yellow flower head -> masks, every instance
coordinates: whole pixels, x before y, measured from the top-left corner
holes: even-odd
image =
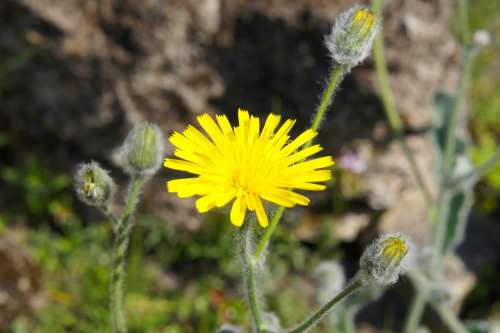
[[[318,144],[299,150],[299,148],[314,138],[318,134],[314,130],[308,129],[291,142],[288,135],[296,120],[286,120],[276,132],[282,116],[269,114],[261,130],[259,119],[240,109],[238,113],[239,125],[232,127],[225,115],[216,115],[216,122],[207,113],[196,118],[206,135],[190,124],[182,133],[176,132],[168,139],[176,148],[174,155],[178,158],[167,158],[163,165],[168,168],[193,173],[196,177],[171,180],[167,182],[167,190],[183,198],[194,196],[200,196],[196,201],[196,208],[201,213],[232,203],[230,217],[232,224],[239,226],[243,224],[247,209],[256,213],[259,223],[263,228],[268,226],[268,218],[261,200],[266,200],[285,207],[292,207],[297,204],[305,206],[309,204],[309,198],[291,190],[296,189],[318,191],[325,189],[325,185],[316,183],[331,180],[331,167],[334,163],[330,156],[321,157],[306,161],[303,160],[323,150]]]

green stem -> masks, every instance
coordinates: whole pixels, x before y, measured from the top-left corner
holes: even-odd
[[[443,171],[445,176],[450,175],[455,161],[457,130],[461,115],[460,109],[466,93],[466,87],[469,79],[474,51],[473,47],[464,46],[462,54],[463,56],[460,66],[460,73],[452,108],[451,113],[450,123],[446,138],[443,162]]]
[[[356,330],[355,325],[355,320],[356,310],[348,308],[346,312],[345,325],[345,327],[344,328],[346,333],[355,333]]]
[[[425,304],[427,300],[449,329],[452,333],[467,333],[468,331],[459,320],[456,315],[447,304],[428,301],[429,294],[430,283],[427,277],[422,273],[416,270],[413,270],[408,272],[409,277],[416,290],[416,297],[421,299],[419,302],[424,305],[417,305],[416,307],[421,306],[420,314],[422,313]],[[415,331],[420,320],[420,315],[417,315],[411,328],[408,328],[409,325],[407,321],[404,333],[412,333]]]
[[[443,245],[446,234],[446,225],[447,227],[446,219],[448,215],[448,208],[450,197],[450,192],[441,190],[438,196],[437,202],[433,204],[430,212],[431,218],[431,222],[435,229],[434,232],[434,237],[432,245],[432,255],[430,263],[430,272],[436,279],[440,279],[442,271]],[[423,312],[426,301],[422,305],[418,304],[422,299],[413,301],[417,305],[409,311],[415,312],[409,316],[413,316],[415,321],[414,325],[418,325]],[[418,278],[412,276],[412,279],[416,288],[423,285],[425,278],[422,274],[415,274]],[[414,297],[417,298],[422,298],[425,290],[424,288],[420,288]],[[416,329],[416,327],[410,327],[413,331],[405,331],[405,333],[411,333]]]
[[[438,277],[441,273],[442,260],[443,252],[443,245],[446,234],[447,219],[449,211],[448,207],[449,205],[450,195],[449,191],[444,190],[440,192],[439,196],[434,209],[433,208],[431,219],[433,223],[434,229],[434,237],[432,247],[433,251],[431,261],[431,272]]]
[[[255,252],[253,257],[257,262],[264,251],[280,220],[285,208],[281,206],[280,206],[278,207],[277,207],[273,215],[269,225],[264,234],[261,238],[258,244]]]
[[[106,205],[101,207],[98,207],[105,217],[111,222],[112,226],[114,226],[118,224],[118,222],[119,222],[115,212],[110,202]]]
[[[355,291],[363,285],[362,281],[357,278],[345,287],[346,288],[324,305],[320,308],[313,314],[301,323],[296,327],[292,329],[284,331],[287,333],[299,333],[304,332],[316,325],[338,302]]]
[[[451,332],[456,333],[470,333],[467,329],[460,321],[450,307],[444,304],[432,304],[431,304],[445,324],[449,328]]]
[[[490,172],[500,164],[500,149],[482,164],[477,167],[473,170],[462,175],[460,175],[450,181],[446,186],[451,190],[453,190],[465,183],[479,179],[484,175]]]
[[[443,253],[443,245],[446,234],[446,221],[448,214],[448,206],[450,198],[450,189],[447,185],[449,182],[449,177],[453,174],[453,170],[455,162],[457,131],[461,116],[460,107],[461,109],[461,101],[465,98],[467,83],[469,80],[472,63],[475,55],[477,51],[475,47],[467,46],[463,46],[463,57],[460,67],[460,74],[456,92],[452,106],[450,123],[446,138],[444,155],[443,160],[442,181],[442,185],[437,202],[437,210],[436,215],[437,219],[434,224],[435,229],[433,243],[433,254],[431,264],[431,271],[437,274],[441,271],[441,265]]]
[[[113,262],[111,288],[110,287],[111,299],[111,324],[113,333],[127,333],[127,328],[124,304],[125,292],[125,276],[126,254],[128,248],[130,237],[130,233],[132,225],[130,219],[137,205],[139,196],[144,182],[143,176],[134,176],[131,182],[129,193],[126,201],[126,205],[123,214],[114,227]]]
[[[322,95],[320,103],[317,108],[310,128],[317,131],[328,109],[328,107],[331,103],[336,89],[349,69],[349,68],[344,65],[337,65],[330,73],[328,84]],[[284,207],[278,206],[268,227],[259,242],[254,253],[254,260],[258,260],[265,249],[270,239],[275,231],[284,211]],[[312,146],[312,141],[307,142],[303,148],[306,148]]]
[[[374,43],[373,54],[375,66],[385,113],[397,141],[400,145],[406,158],[409,163],[411,171],[416,179],[417,185],[421,191],[424,198],[427,204],[430,205],[433,201],[431,193],[428,187],[424,181],[423,177],[414,155],[406,140],[405,140],[402,122],[397,111],[395,102],[390,85],[386,61],[384,53],[383,35],[380,32],[376,37]],[[382,0],[373,0],[373,9],[376,15],[380,17],[381,13]]]
[[[468,0],[458,0],[458,11],[459,31],[462,45],[466,45],[470,43],[470,31],[469,27],[468,8]]]
[[[258,291],[256,285],[256,262],[252,256],[252,229],[253,225],[252,221],[246,221],[239,231],[240,253],[242,259],[244,279],[249,305],[257,331],[257,332],[262,333],[266,332],[258,299]]]
[[[405,322],[404,333],[414,333],[417,329],[421,319],[426,303],[426,298],[423,293],[417,292],[414,297],[409,311]]]
[[[316,112],[311,125],[311,130],[317,131],[325,115],[327,110],[333,99],[334,93],[337,87],[342,80],[344,76],[350,69],[344,65],[339,64],[331,71],[327,86],[322,95],[320,103],[317,108]],[[312,144],[312,141],[310,141],[303,146],[306,148]]]

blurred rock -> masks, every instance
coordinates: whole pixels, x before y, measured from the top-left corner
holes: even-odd
[[[407,127],[413,130],[424,129],[430,126],[432,118],[432,103],[435,91],[441,88],[453,88],[457,77],[457,46],[450,32],[448,20],[451,13],[450,1],[424,1],[420,0],[408,2],[388,2],[385,9],[387,13],[384,24],[384,37],[390,73],[391,86],[393,90],[398,109]]]
[[[335,237],[341,240],[349,242],[355,240],[361,230],[368,226],[370,222],[371,217],[367,214],[357,213],[348,213],[343,216],[339,218],[335,218],[332,224],[332,227],[334,230]]]
[[[289,1],[149,0],[138,2],[127,0],[15,0],[1,4],[0,49],[6,58],[16,59],[29,50],[23,61],[8,70],[3,90],[9,98],[2,106],[0,129],[16,139],[14,143],[19,151],[31,149],[49,152],[45,162],[55,168],[69,170],[81,160],[91,158],[114,165],[113,152],[134,122],[143,119],[159,123],[165,134],[182,128],[202,112],[232,113],[239,105],[258,113],[279,112],[298,119],[297,131],[308,125],[324,80],[331,66],[323,40],[337,14],[356,1],[300,0]],[[422,130],[429,126],[432,94],[439,87],[452,85],[456,79],[456,47],[448,30],[449,0],[429,1],[420,0],[407,3],[389,1],[384,13],[384,35],[390,73],[398,108],[411,135],[410,142],[417,155],[417,161],[427,168],[430,164],[431,151]],[[368,60],[348,75],[335,99],[334,108],[324,123],[320,139],[329,155],[345,149],[358,151],[357,142],[364,142],[367,150],[373,152],[369,159],[363,158],[363,193],[373,210],[390,209],[416,187],[400,148],[386,141],[391,139],[379,97],[372,62]],[[158,186],[146,193],[152,212],[166,217],[170,222],[196,228],[199,219],[189,200],[180,200],[166,193],[160,181]],[[172,176],[167,172],[161,172],[162,180]]]
[[[475,275],[466,268],[462,260],[457,255],[449,255],[445,258],[444,265],[444,273],[446,281],[446,287],[448,290],[451,297],[450,302],[454,310],[458,313],[460,310],[463,302],[465,298],[474,287],[477,279]]]
[[[413,241],[421,248],[427,244],[430,239],[430,235],[432,228],[429,218],[427,207],[420,191],[412,191],[401,194],[394,206],[382,215],[378,228],[381,233],[387,233],[402,232],[410,236]]]
[[[404,154],[400,145],[396,141],[392,141],[385,150],[377,152],[373,152],[370,161],[367,172],[364,173],[362,179],[362,186],[367,194],[369,203],[374,209],[390,209],[400,210],[403,208],[400,204],[404,203],[406,196],[415,197],[412,193],[418,192],[422,196],[413,175],[408,161]],[[424,181],[434,194],[436,188],[434,181],[432,165],[432,146],[428,139],[424,136],[409,136],[407,141],[415,157],[415,159],[422,173]],[[406,202],[412,206],[413,202]]]
[[[7,236],[0,237],[0,332],[9,332],[13,321],[16,317],[22,314],[26,315],[35,308],[39,300],[39,294],[41,281],[41,277],[39,269],[28,254],[22,247]]]

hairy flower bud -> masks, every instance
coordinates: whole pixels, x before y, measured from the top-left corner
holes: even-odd
[[[377,18],[371,10],[365,7],[355,6],[338,16],[330,34],[326,36],[325,43],[329,51],[331,56],[337,63],[345,65],[355,66],[366,58],[371,50],[374,38],[378,30],[379,23]]]
[[[388,234],[380,237],[366,248],[360,260],[360,269],[359,274],[364,283],[373,283],[381,285],[387,285],[394,284],[398,279],[400,274],[406,270],[406,262],[410,246],[408,239],[400,234]]]
[[[113,198],[115,191],[115,185],[112,179],[106,170],[102,169],[97,162],[92,162],[90,163],[80,165],[75,175],[74,184],[79,199],[90,205],[101,207],[106,206]]]
[[[158,170],[161,165],[164,153],[164,138],[158,126],[151,123],[143,122],[136,125],[130,132],[124,142],[121,153],[122,165],[129,174],[152,175]]]

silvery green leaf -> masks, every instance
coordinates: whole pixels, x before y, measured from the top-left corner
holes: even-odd
[[[474,196],[473,188],[475,179],[460,185],[452,194],[449,200],[447,218],[446,235],[444,240],[442,249],[443,253],[449,252],[457,247],[463,240],[468,217],[468,216],[473,204]],[[473,168],[472,164],[466,156],[461,156],[457,158],[457,162],[453,174],[458,175],[464,174],[470,172]]]
[[[473,203],[473,192],[474,180],[459,185],[446,199],[447,201],[446,236],[441,251],[445,253],[457,247],[463,240],[468,216]],[[435,95],[434,102],[434,127],[431,132],[431,136],[434,147],[436,166],[436,170],[438,170],[437,179],[438,183],[442,183],[443,173],[443,162],[447,138],[450,128],[451,118],[456,98],[443,92],[439,92]],[[453,158],[454,162],[453,172],[449,176],[453,177],[465,174],[473,170],[473,166],[469,159],[467,154],[468,142],[465,137],[462,123],[462,128],[457,128],[456,141],[456,145]]]
[[[433,143],[436,160],[436,164],[437,170],[442,170],[442,166],[446,142],[449,129],[451,122],[451,117],[454,105],[454,97],[443,92],[438,92],[434,97],[434,103],[433,108],[434,112],[433,116],[434,124],[431,134],[431,138]],[[457,134],[457,143],[455,149],[455,156],[465,154],[466,152],[467,143],[463,136]]]

